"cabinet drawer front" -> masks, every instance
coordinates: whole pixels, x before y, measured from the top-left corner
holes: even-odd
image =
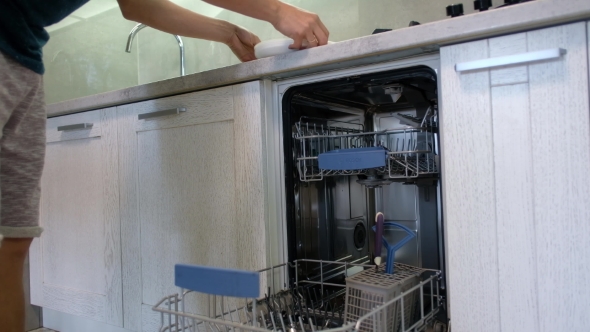
[[[233,105],[234,104],[232,87],[223,87],[199,92],[146,101],[142,102],[118,107],[118,111],[134,117],[136,131],[142,131],[163,129],[200,124],[231,120],[234,118]]]
[[[101,122],[102,122],[100,110],[62,116],[48,119],[46,129],[46,143],[98,137],[101,137]],[[110,111],[115,113],[115,109],[111,107]]]

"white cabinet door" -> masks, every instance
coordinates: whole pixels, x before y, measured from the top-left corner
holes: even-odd
[[[441,141],[443,157],[444,205],[450,311],[453,331],[587,331],[586,309],[590,296],[590,288],[585,286],[590,267],[590,181],[588,174],[590,162],[590,118],[588,95],[588,52],[585,22],[566,25],[441,48]],[[479,70],[456,72],[455,65],[477,60],[554,49],[566,49],[566,54],[553,59]]]
[[[120,148],[121,200],[122,220],[125,329],[151,331],[158,329],[159,317],[151,309],[164,296],[179,291],[174,285],[174,264],[179,263],[196,264],[257,270],[266,266],[263,143],[263,131],[260,81],[149,101],[118,107]]]
[[[89,317],[95,320],[122,327],[122,298],[120,228],[119,214],[117,129],[115,108],[101,110],[48,119],[47,128],[47,151],[41,185],[41,202],[40,225],[45,228],[41,237],[34,240],[30,252],[31,290],[31,302],[36,305],[79,316]],[[68,126],[87,124],[87,129],[76,129]]]
[[[444,201],[451,319],[454,331],[581,331],[587,329],[587,311],[590,290],[584,286],[590,267],[590,179],[587,175],[590,162],[590,113],[588,103],[588,53],[585,22],[567,25],[441,48],[441,80],[442,98],[441,127],[443,160]],[[548,50],[562,48],[568,53],[553,59],[481,70],[456,72],[454,65],[476,60]]]

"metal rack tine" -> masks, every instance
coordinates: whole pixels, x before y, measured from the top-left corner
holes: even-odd
[[[253,325],[254,325],[254,321],[249,314],[247,309],[248,305],[248,303],[246,299],[244,299],[245,304],[242,309],[243,309],[246,320]]]
[[[315,288],[313,288],[313,292],[315,300],[316,305],[319,305],[318,309],[321,309],[323,306],[323,300],[321,296],[320,297],[321,303],[318,299],[317,293]]]
[[[312,332],[315,332],[316,330],[315,326],[310,316],[309,319],[308,317],[309,322]]]
[[[303,321],[300,315],[298,318],[301,328],[301,331],[306,331],[305,328],[304,323],[303,325]]]
[[[266,328],[268,327],[265,316],[263,310],[260,310],[261,322],[261,327],[262,325],[265,329]]]
[[[282,331],[285,332],[286,332],[286,330],[283,317],[281,314],[278,316],[282,327]]]
[[[313,313],[314,311],[315,313],[315,309],[313,301],[309,288],[307,288],[308,298],[309,299],[309,303],[308,304],[306,300],[306,309],[307,311],[310,305]],[[308,311],[308,317],[310,316]]]
[[[231,322],[234,322],[232,314],[232,311],[230,307],[229,303],[227,303],[227,311]]]
[[[272,323],[273,329],[273,331],[276,331],[277,330],[276,327],[274,316],[274,312],[269,312],[269,315]]]

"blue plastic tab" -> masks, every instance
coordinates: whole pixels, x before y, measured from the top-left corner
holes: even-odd
[[[248,271],[202,266],[182,264],[175,264],[175,285],[179,287],[203,293],[224,296],[247,298],[257,298],[260,294],[260,288],[259,273]]]
[[[359,148],[335,150],[320,154],[318,157],[319,168],[326,170],[357,170],[383,167],[386,165],[387,151],[382,147],[368,147],[364,148]]]

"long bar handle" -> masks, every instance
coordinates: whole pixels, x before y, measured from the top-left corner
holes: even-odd
[[[564,49],[557,48],[553,49],[550,49],[538,51],[506,56],[485,59],[461,63],[456,64],[455,67],[456,72],[459,72],[492,68],[511,65],[523,64],[545,60],[555,59],[565,55],[567,51]]]
[[[142,120],[152,118],[170,115],[179,114],[182,112],[186,112],[186,108],[182,107],[180,108],[176,108],[165,110],[146,113],[139,114],[138,116],[138,120]]]
[[[60,126],[57,127],[57,131],[69,131],[78,130],[89,129],[93,127],[93,123],[80,123],[78,124],[74,124],[70,125]]]

